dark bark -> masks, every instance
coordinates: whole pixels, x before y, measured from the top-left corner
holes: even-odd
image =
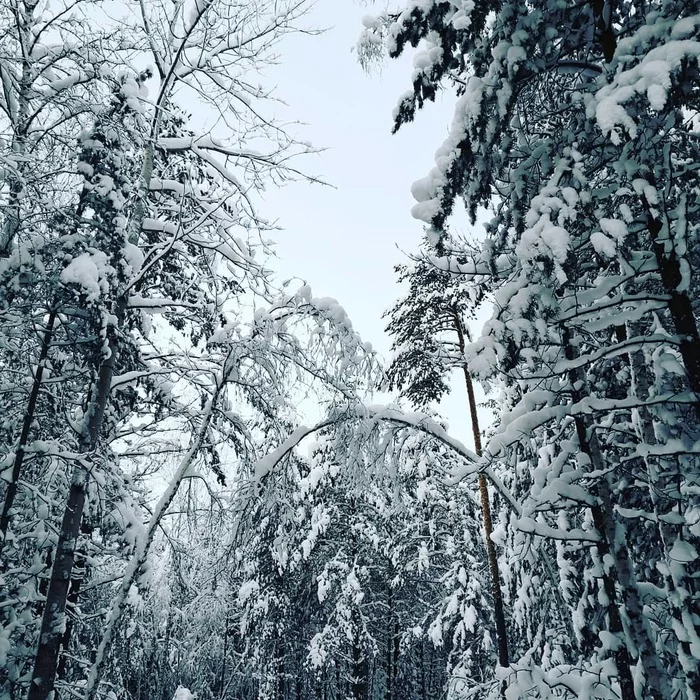
[[[400,639],[398,617],[394,617],[392,634],[393,642],[393,658],[392,662],[393,668],[393,700],[396,700],[397,696],[397,682],[399,670]]]
[[[92,464],[96,461],[95,451],[98,446],[104,415],[108,404],[118,351],[118,344],[113,327],[109,336],[107,355],[100,365],[92,396],[83,434],[80,441],[79,450],[84,457],[74,465],[69,493],[60,530],[44,608],[38,646],[27,700],[47,700],[54,687],[63,635],[62,630],[76,549],[85,502],[87,481]],[[116,317],[122,319],[126,306],[126,299],[119,300]]]
[[[231,610],[229,609],[226,613],[224,625],[224,635],[222,652],[221,669],[215,688],[215,692],[218,696],[223,698],[226,686],[226,681],[227,661],[229,641],[231,630],[232,621],[231,618]]]
[[[49,349],[51,344],[56,316],[56,312],[53,308],[49,314],[46,327],[44,331],[38,362],[23,421],[20,436],[13,463],[10,482],[7,487],[2,513],[0,517],[0,556],[5,542],[9,525],[11,512],[17,492],[26,448],[29,438],[32,424],[35,418],[36,406],[43,379]],[[0,570],[5,566],[0,564]],[[0,560],[5,560],[1,556]]]
[[[285,700],[285,678],[286,672],[285,665],[284,650],[280,639],[277,639],[276,648],[276,652],[277,662],[275,671],[276,673],[276,694],[277,700]]]
[[[393,692],[393,672],[394,668],[393,653],[393,590],[389,582],[388,593],[388,605],[387,628],[387,640],[385,664],[386,687],[385,688],[385,700],[392,700]]]
[[[607,601],[608,629],[619,641],[617,648],[613,652],[617,668],[622,700],[635,700],[634,684],[631,673],[632,660],[624,638],[624,632],[615,583],[618,577],[614,547],[614,525],[612,513],[604,509],[606,502],[607,484],[603,485],[599,484],[594,493],[598,500],[598,504],[591,507],[591,513],[598,536],[597,548],[600,559],[603,563],[602,582]],[[574,421],[580,450],[588,456],[596,472],[600,474],[604,473],[601,456],[597,447],[589,438],[585,422],[581,416],[575,416]],[[574,358],[574,350],[570,340],[570,331],[565,326],[562,330],[562,340],[565,357],[571,362]],[[572,387],[578,386],[582,380],[578,372],[571,370],[569,379]],[[575,403],[582,399],[581,390],[572,388],[572,398]]]
[[[435,648],[431,643],[428,647],[429,656],[428,667],[427,690],[427,697],[432,698],[435,694],[433,689],[434,681],[433,683],[434,675],[434,664]]]
[[[46,700],[53,689],[57,669],[60,646],[63,640],[62,628],[72,571],[74,563],[75,547],[74,543],[79,533],[80,524],[85,501],[87,472],[82,466],[76,466],[62,523],[45,604],[36,658],[27,700]]]
[[[299,673],[297,673],[295,683],[295,700],[302,700],[303,696],[303,686],[302,675]]]
[[[610,63],[614,56],[615,51],[617,47],[617,42],[613,26],[614,4],[613,0],[592,0],[591,3],[596,26],[597,39],[603,53],[604,59],[606,63]]]
[[[340,663],[336,663],[335,668],[335,692],[333,695],[334,699],[340,697],[342,690],[342,679],[340,667]]]
[[[686,373],[689,388],[695,394],[694,409],[694,420],[700,423],[700,337],[691,298],[683,286],[683,274],[681,261],[674,247],[663,221],[653,214],[650,208],[646,206],[647,226],[651,239],[662,283],[669,296],[668,310],[679,339],[679,350]],[[688,689],[700,698],[700,667],[687,640],[679,640],[686,674]],[[691,626],[698,630],[697,616],[682,609],[688,604],[684,599],[680,605],[675,583],[671,577],[666,577],[673,609],[673,615],[679,625],[684,625],[678,620],[686,614]],[[695,591],[697,585],[691,576],[683,582],[690,591]],[[665,493],[666,489],[661,488],[659,493]]]
[[[83,523],[81,526],[81,533],[83,534],[82,543],[76,550],[75,559],[67,600],[67,608],[71,614],[67,618],[64,632],[61,643],[63,649],[67,649],[71,638],[77,612],[77,606],[82,585],[87,575],[87,538],[89,538],[92,532],[92,528]],[[57,670],[57,678],[62,680],[65,676],[66,670],[66,660],[65,656],[60,656]]]
[[[661,699],[671,696],[671,690],[667,681],[668,673],[664,668],[655,647],[637,584],[637,576],[635,566],[626,543],[627,538],[620,536],[613,538],[617,545],[617,555],[616,562],[624,599],[624,603],[632,633],[638,646],[639,655],[647,677],[652,673],[652,679],[648,683],[650,697]],[[659,500],[665,489],[660,485],[658,470],[652,466],[653,455],[645,455],[643,461],[647,477],[649,499],[656,517],[656,533],[662,550],[667,550],[664,532],[664,517],[659,508]],[[622,356],[629,367],[632,379],[632,394],[641,399],[648,399],[650,382],[648,374],[650,369],[644,365],[643,353],[638,351],[631,354],[627,352]],[[652,417],[647,406],[640,406],[637,410],[645,445],[651,446],[656,444]],[[624,342],[629,336],[626,326],[617,326],[615,329],[617,342]],[[611,496],[606,488],[604,499],[607,511],[612,512]],[[665,578],[670,591],[673,587],[673,582]],[[678,620],[678,611],[674,609],[672,614]]]
[[[696,395],[695,405],[696,417],[700,421],[700,338],[691,300],[686,291],[678,291],[683,280],[681,261],[675,251],[666,249],[666,244],[671,242],[660,238],[663,228],[663,223],[649,212],[647,216],[647,226],[653,242],[654,251],[663,285],[669,296],[668,309],[676,332],[679,337],[679,349],[685,368],[690,388]]]
[[[353,610],[353,622],[354,632],[352,654],[352,696],[353,700],[365,700],[367,697],[368,681],[366,654],[362,644],[362,639],[360,629],[359,613]]]
[[[427,700],[427,682],[425,668],[425,641],[421,638],[420,647],[420,678],[421,696],[421,700]]]
[[[25,174],[28,166],[25,159],[27,136],[30,121],[28,117],[30,108],[29,96],[31,91],[33,66],[30,59],[31,53],[30,47],[33,39],[32,28],[26,18],[31,18],[38,1],[26,2],[24,12],[16,5],[13,11],[18,32],[17,36],[22,54],[22,71],[17,87],[17,111],[14,121],[14,136],[12,142],[12,153],[23,157],[18,159],[18,169],[11,168],[16,174],[10,176],[9,190],[5,213],[5,224],[0,230],[0,258],[6,258],[10,256],[17,233],[20,227],[20,210],[22,198],[25,188]]]
[[[619,639],[618,648],[613,652],[617,668],[622,700],[635,700],[634,684],[631,674],[631,667],[632,661],[624,639],[624,631],[621,618],[615,585],[615,572],[610,570],[610,567],[605,567],[602,576],[604,591],[609,602],[607,610],[609,631]],[[604,534],[608,528],[608,523],[602,507],[596,506],[591,509],[594,524],[600,536],[597,548],[601,561],[606,562],[611,558],[611,549],[607,538]]]

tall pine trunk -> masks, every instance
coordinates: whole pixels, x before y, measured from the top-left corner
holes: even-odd
[[[509,667],[509,654],[506,621],[497,556],[494,543],[491,537],[493,530],[489,491],[485,474],[479,473],[478,478],[484,535],[490,574],[494,611],[494,620],[496,629],[498,648],[498,658],[500,667]],[[477,408],[473,385],[467,364],[462,365],[467,392],[475,451],[480,458],[483,454]],[[460,351],[463,356],[465,348],[465,336],[460,318],[455,311],[454,315]]]

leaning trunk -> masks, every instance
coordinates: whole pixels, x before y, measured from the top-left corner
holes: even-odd
[[[11,510],[16,496],[27,444],[29,439],[32,424],[35,418],[36,405],[41,387],[49,349],[51,344],[56,316],[56,311],[52,309],[49,315],[43,337],[38,363],[23,420],[21,432],[13,463],[10,481],[7,487],[2,513],[0,517],[0,553],[5,542],[9,526]]]

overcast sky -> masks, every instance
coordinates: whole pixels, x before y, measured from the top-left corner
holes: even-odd
[[[410,253],[417,249],[423,232],[422,224],[411,217],[411,185],[432,167],[434,154],[444,139],[451,121],[454,100],[449,94],[420,114],[416,122],[391,135],[392,113],[400,95],[411,87],[412,56],[389,62],[369,75],[362,70],[353,49],[362,28],[362,16],[381,10],[382,4],[362,5],[354,0],[319,0],[307,19],[307,25],[328,30],[318,37],[296,36],[286,41],[281,50],[282,64],[274,72],[278,94],[289,106],[279,116],[308,123],[299,133],[326,152],[309,159],[307,169],[333,184],[336,189],[306,184],[295,184],[267,194],[263,214],[269,218],[278,218],[283,231],[275,235],[279,257],[278,268],[281,278],[296,276],[311,285],[315,296],[333,296],[346,309],[359,333],[388,359],[390,340],[384,333],[383,312],[398,298],[402,289],[396,284],[393,266],[406,258],[398,248]],[[454,395],[439,409],[448,416],[452,434],[470,444],[463,388],[458,383]],[[459,229],[466,230],[467,222],[456,222]]]

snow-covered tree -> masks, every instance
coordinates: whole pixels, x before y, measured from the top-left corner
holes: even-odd
[[[459,459],[446,444],[415,429],[414,423],[394,424],[383,415],[377,420],[358,411],[337,415],[335,421],[324,429],[308,461],[292,460],[276,467],[277,479],[265,488],[275,490],[257,506],[254,516],[257,526],[243,531],[258,533],[247,542],[241,559],[248,568],[239,595],[252,672],[260,679],[260,696],[289,697],[295,690],[281,676],[298,679],[303,693],[313,692],[334,698],[425,698],[444,690],[449,680],[448,669],[468,662],[478,668],[493,654],[494,644],[487,625],[486,585],[482,572],[485,557],[479,532],[477,506],[467,488],[445,486],[441,478],[448,464]],[[279,641],[293,636],[300,646],[280,645]]]
[[[495,435],[485,450],[484,467],[501,461],[511,467],[504,475],[521,502],[511,518],[513,547],[519,532],[556,545],[561,592],[570,602],[577,643],[554,660],[543,639],[510,665],[508,697],[560,695],[635,698],[698,697],[698,594],[692,564],[697,558],[698,403],[697,254],[697,141],[698,9],[683,2],[483,3],[437,1],[411,3],[368,22],[362,43],[372,53],[382,41],[392,56],[418,45],[412,89],[401,101],[395,115],[396,128],[413,119],[421,105],[443,87],[452,87],[459,96],[449,137],[437,153],[435,169],[414,185],[415,215],[426,223],[439,254],[456,198],[462,197],[472,221],[487,219],[480,252],[453,255],[450,271],[493,295],[494,315],[464,355],[474,376],[502,385],[502,412]]]
[[[469,335],[468,317],[473,315],[479,300],[469,296],[469,287],[462,289],[448,271],[437,266],[442,262],[421,257],[409,265],[398,266],[399,282],[408,282],[408,293],[386,313],[391,319],[386,329],[393,339],[394,356],[387,372],[390,388],[396,387],[418,407],[437,401],[449,390],[449,381],[454,369],[464,376],[475,451],[479,457],[482,453],[482,442],[476,398],[470,370],[464,354]],[[509,662],[507,625],[497,555],[492,537],[493,527],[489,490],[485,474],[479,474],[478,478],[485,540],[491,576],[493,614],[498,644],[498,664],[506,668]],[[480,296],[485,292],[477,289],[476,294]],[[446,267],[449,268],[449,259],[445,258]]]
[[[276,482],[275,476],[264,476],[265,453],[277,442],[285,444],[297,418],[295,407],[302,388],[315,393],[317,400],[330,406],[371,386],[374,369],[373,355],[354,332],[344,312],[334,300],[313,298],[307,286],[294,295],[285,295],[266,310],[260,308],[248,324],[238,321],[222,326],[209,337],[211,374],[223,365],[216,391],[203,413],[197,435],[202,444],[188,448],[136,546],[112,601],[106,629],[98,635],[98,653],[90,674],[88,693],[92,691],[103,671],[109,684],[132,689],[143,697],[172,692],[175,682],[184,682],[205,696],[224,686],[249,695],[253,692],[249,677],[254,660],[240,659],[246,649],[241,632],[240,612],[234,603],[251,561],[272,550],[274,535],[261,520],[250,521],[248,501],[258,502],[255,489],[245,484],[254,475],[268,483]],[[201,469],[215,459],[222,486],[196,489],[193,479],[207,483]],[[274,659],[262,675],[253,675],[273,688],[284,682]],[[267,611],[273,621],[277,611],[271,587],[265,595],[273,601]],[[160,674],[149,674],[148,658],[158,659]],[[138,649],[138,663],[132,666],[125,660],[133,649]],[[266,497],[253,509],[267,511],[270,501]],[[187,483],[186,495],[177,496],[179,485]],[[196,365],[200,381],[204,366],[201,359]],[[211,602],[206,614],[200,608],[204,600]],[[215,359],[218,351],[226,352],[226,360]],[[250,539],[260,547],[260,553],[248,545]],[[171,655],[177,653],[178,667],[173,666]],[[205,635],[206,645],[194,641]],[[158,537],[158,530],[166,531],[166,538]],[[165,640],[158,630],[168,629]],[[140,445],[132,446],[136,456]]]
[[[46,8],[45,3],[19,2],[2,8],[7,20],[2,61],[4,116],[10,139],[2,145],[6,195],[1,243],[3,403],[9,408],[3,430],[3,479],[7,482],[2,513],[3,580],[14,595],[3,608],[3,655],[9,645],[11,656],[3,681],[14,695],[26,686],[32,698],[47,698],[54,686],[61,648],[66,648],[79,590],[83,560],[103,508],[132,509],[119,458],[131,433],[181,430],[192,439],[172,440],[183,460],[203,454],[221,479],[218,447],[209,442],[219,400],[244,358],[228,343],[209,353],[194,349],[240,313],[243,295],[267,295],[271,285],[253,250],[268,226],[257,212],[256,193],[269,181],[301,176],[288,159],[310,149],[296,144],[263,113],[269,94],[249,81],[246,73],[260,71],[273,56],[273,45],[295,26],[307,3],[256,2],[245,5],[223,2],[133,3],[137,13],[116,17],[93,2]],[[201,137],[186,124],[177,101],[196,95],[234,128]],[[154,67],[133,70],[149,52]],[[132,542],[134,562],[145,542]],[[87,690],[93,693],[100,674],[94,673]]]

